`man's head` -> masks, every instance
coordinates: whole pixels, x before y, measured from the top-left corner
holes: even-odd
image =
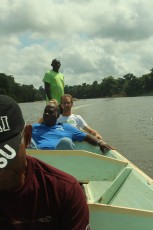
[[[27,136],[27,132],[25,132],[24,128],[25,124],[20,107],[19,106],[13,99],[7,96],[1,95],[0,96],[0,190],[5,189],[12,189],[19,185],[21,181],[21,173],[25,167],[25,157],[21,156],[20,149],[24,150],[22,146],[26,146],[25,142],[28,143],[24,140],[26,139],[30,141],[31,140],[24,137]]]
[[[61,106],[63,110],[63,113],[69,113],[67,112],[71,113],[71,109],[73,105],[73,97],[69,94],[64,94],[61,98]]]
[[[51,67],[52,66],[54,71],[57,72],[59,71],[61,64],[60,60],[56,59],[53,59],[51,63]]]
[[[3,160],[1,157],[0,168],[4,168],[8,164],[11,159],[15,157],[18,151],[20,142],[21,140],[21,133],[23,130],[25,124],[20,107],[18,105],[14,100],[7,96],[1,95],[0,96],[0,155],[3,156]]]
[[[48,105],[47,104],[44,110],[43,117],[43,118],[45,125],[50,126],[51,126],[55,125],[58,118],[60,114],[60,110],[58,105],[54,103],[52,103]]]

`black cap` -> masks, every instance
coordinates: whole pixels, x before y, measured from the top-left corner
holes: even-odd
[[[0,168],[4,168],[8,163],[9,160],[13,159],[16,155],[18,151],[21,140],[21,133],[24,127],[25,123],[21,110],[19,106],[16,101],[9,97],[4,95],[0,95]]]

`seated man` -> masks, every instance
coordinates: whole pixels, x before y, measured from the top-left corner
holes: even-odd
[[[80,115],[72,114],[72,111],[71,111],[73,104],[73,97],[69,94],[64,94],[61,98],[61,103],[60,105],[62,110],[62,114],[60,116],[57,120],[57,123],[68,123],[73,126],[86,132],[87,132],[92,135],[99,139],[102,139],[102,137],[97,131],[92,129],[85,121]],[[44,123],[43,118],[40,118],[38,121],[38,123]],[[52,103],[54,99],[53,99],[48,103]]]
[[[69,94],[64,94],[61,98],[61,106],[63,110],[63,112],[58,119],[57,122],[64,123],[68,123],[75,127],[79,129],[81,129],[85,131],[99,139],[102,139],[102,137],[97,131],[92,129],[85,121],[80,115],[72,114],[72,111],[71,111],[73,104],[73,97]]]
[[[81,230],[90,229],[89,224],[89,211],[82,188],[76,179],[70,175],[37,159],[30,156],[26,155],[26,148],[30,142],[32,129],[31,125],[25,125],[25,124],[21,110],[17,103],[11,98],[6,96],[0,95],[0,230],[10,229],[35,230],[63,229],[72,230],[72,229]]]
[[[56,123],[58,118],[60,114],[60,111],[58,105],[52,103],[52,104],[46,106],[44,110],[43,117],[43,122],[45,123],[39,124],[40,123],[34,124],[32,126],[32,137],[36,144],[39,150],[40,149],[74,149],[75,147],[73,140],[74,141],[78,141],[83,142],[81,141],[86,141],[91,144],[96,146],[97,144],[103,152],[105,148],[108,149],[112,149],[111,147],[106,144],[103,140],[100,140],[93,136],[74,127],[67,123],[63,124],[58,124]]]

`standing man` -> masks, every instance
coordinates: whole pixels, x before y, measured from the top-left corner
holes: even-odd
[[[53,59],[51,63],[52,69],[53,70],[48,70],[45,74],[43,79],[45,91],[46,93],[46,101],[48,105],[48,101],[50,101],[52,99],[56,99],[60,105],[61,96],[64,94],[64,75],[61,73],[59,71],[61,64],[61,62],[57,59]]]

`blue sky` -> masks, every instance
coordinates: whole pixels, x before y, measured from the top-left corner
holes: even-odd
[[[149,73],[153,66],[152,59],[153,61],[153,19],[152,14],[153,4],[152,0],[106,0],[104,1],[94,0],[17,0],[1,0],[0,29],[0,72],[14,76],[16,82],[23,84],[32,84],[37,88],[44,85],[42,81],[45,71],[51,68],[50,64],[52,59],[59,58],[62,65],[60,71],[64,73],[66,85],[77,85],[85,83],[90,84],[96,80],[100,83],[103,78],[110,76],[117,78],[122,77],[128,73],[132,73],[139,78],[144,74]]]

